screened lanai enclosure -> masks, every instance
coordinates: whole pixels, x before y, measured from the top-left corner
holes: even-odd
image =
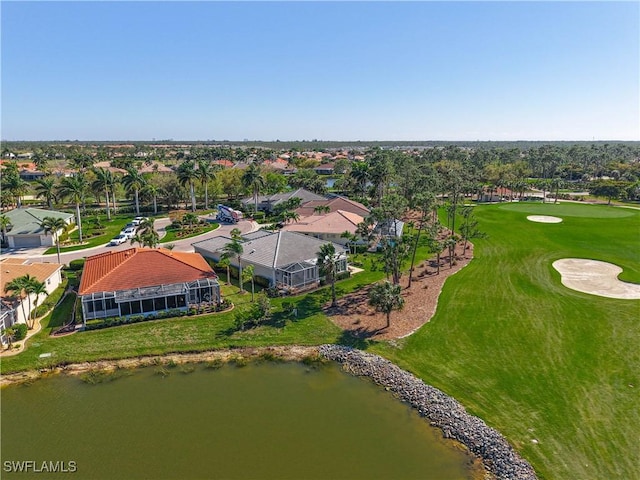
[[[304,261],[306,262],[297,262],[282,269],[276,269],[276,285],[280,288],[302,288],[315,283],[319,282],[318,273],[318,268],[316,264]]]
[[[278,288],[295,289],[300,289],[310,285],[317,284],[320,280],[319,269],[317,265],[317,259],[293,263],[283,268],[276,269],[276,285]],[[347,259],[345,255],[337,255],[335,261],[336,273],[340,273],[347,270]]]
[[[84,321],[112,317],[125,317],[131,315],[149,315],[168,310],[186,310],[190,307],[199,307],[205,305],[215,305],[221,303],[220,288],[218,282],[212,278],[205,278],[189,282],[137,288],[115,291],[91,293],[81,296]]]

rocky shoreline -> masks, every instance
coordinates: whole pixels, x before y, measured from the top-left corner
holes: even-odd
[[[519,456],[502,436],[494,429],[486,425],[482,420],[467,413],[463,407],[454,399],[381,357],[347,347],[336,345],[322,345],[319,349],[320,354],[327,359],[341,363],[345,371],[353,375],[369,377],[377,384],[389,390],[414,408],[434,426],[441,429],[445,438],[453,439],[464,445],[474,454],[481,458],[487,470],[498,479],[521,480],[532,480],[538,479],[531,465]]]

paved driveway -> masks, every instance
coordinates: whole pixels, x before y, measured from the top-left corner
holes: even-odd
[[[259,229],[261,227],[256,222],[249,220],[242,220],[238,224],[232,225],[226,224],[222,224],[216,230],[191,238],[180,240],[176,240],[170,243],[175,245],[174,251],[187,252],[193,252],[194,250],[191,244],[195,242],[219,236],[230,236],[230,233],[233,228],[239,228],[242,233],[248,233]],[[61,262],[67,264],[72,260],[107,252],[124,250],[132,247],[131,243],[127,242],[118,246],[111,247],[104,245],[76,251],[73,252],[61,253]],[[28,258],[34,262],[57,262],[57,254],[44,255],[45,247],[32,249],[18,249],[14,251],[7,251],[2,257]],[[171,222],[168,218],[162,218],[154,221],[154,227],[162,238],[166,233],[166,228]],[[212,217],[202,216],[203,219],[209,219]],[[165,246],[161,242],[160,246]]]

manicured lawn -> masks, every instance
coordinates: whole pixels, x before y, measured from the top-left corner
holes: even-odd
[[[97,236],[93,237],[85,237],[85,243],[81,245],[77,245],[66,247],[61,246],[60,253],[75,251],[103,245],[107,243],[116,236],[117,236],[126,224],[132,221],[135,216],[134,214],[123,214],[121,215],[112,215],[112,220],[106,220],[106,215],[101,215],[100,220],[104,228],[104,232]],[[83,233],[90,233],[94,228],[92,222],[95,217],[83,218]],[[70,234],[70,238],[75,241],[79,241],[79,232],[76,230]],[[55,254],[57,251],[55,245],[46,251],[45,254]]]
[[[624,269],[620,279],[640,284],[640,252],[638,241],[640,230],[640,212],[610,207],[573,204],[550,205],[534,204],[480,206],[474,211],[489,238],[476,241],[475,260],[446,283],[434,319],[405,341],[400,349],[384,344],[373,345],[371,349],[388,357],[459,400],[472,412],[503,433],[534,466],[542,479],[566,479],[640,478],[637,441],[640,430],[640,353],[640,301],[608,299],[572,291],[561,285],[559,274],[550,266],[554,260],[567,257],[591,258],[615,263]],[[565,220],[559,224],[530,223],[525,217],[531,213],[559,216]]]
[[[201,227],[199,226],[193,229],[193,231],[183,230],[183,234],[181,236],[177,236],[180,230],[178,230],[167,228],[165,236],[161,239],[161,243],[165,244],[170,243],[177,240],[181,240],[194,237],[217,229],[220,225],[217,223],[213,223]]]

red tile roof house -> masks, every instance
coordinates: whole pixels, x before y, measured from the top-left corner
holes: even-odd
[[[149,315],[168,310],[176,310],[187,311],[189,307],[204,304],[219,304],[221,300],[220,289],[216,274],[202,256],[196,253],[173,252],[165,249],[132,248],[126,250],[106,253],[93,256],[86,259],[79,290],[84,321],[112,317],[126,317],[132,315]]]

